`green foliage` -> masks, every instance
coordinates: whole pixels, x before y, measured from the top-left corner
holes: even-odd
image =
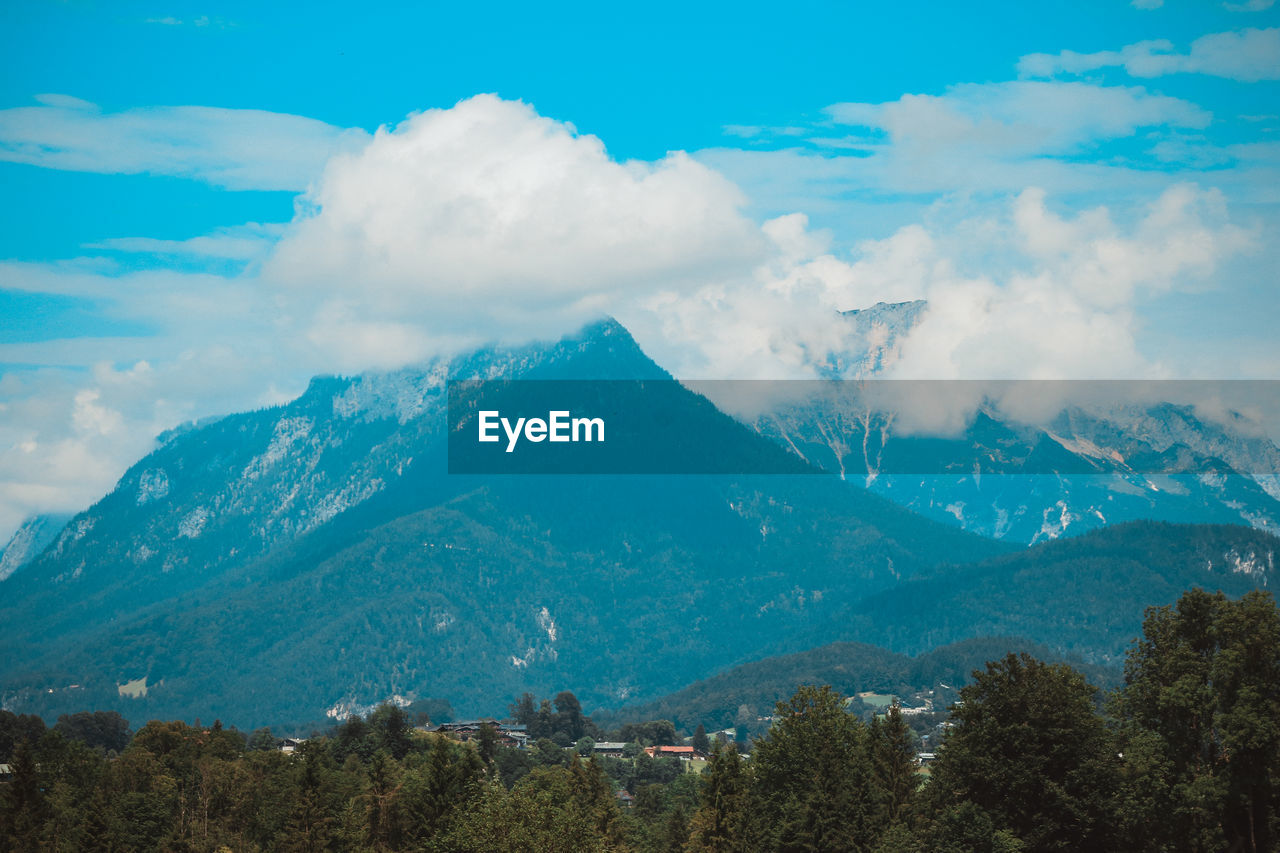
[[[933,811],[939,815],[937,840],[984,832],[988,818],[993,832],[1008,829],[1031,850],[1111,849],[1114,845],[1113,803],[1118,787],[1118,762],[1112,739],[1094,704],[1096,690],[1078,673],[1063,664],[1046,664],[1022,653],[988,664],[985,672],[975,673],[975,683],[961,690],[961,700],[951,713],[956,725],[942,747],[927,790]]]
[[[535,767],[529,751],[513,748],[499,747],[495,759],[495,768],[497,772],[497,776],[505,788],[511,788]]]
[[[1229,553],[1264,555],[1278,550],[1275,536],[1240,526],[1143,522],[1119,524],[1078,536],[1055,540],[964,567],[944,567],[867,597],[850,609],[845,637],[872,640],[902,652],[914,652],[930,645],[960,640],[978,633],[1017,636],[1092,660],[1118,659],[1141,628],[1141,609],[1150,603],[1173,604],[1185,589],[1204,585],[1238,597],[1266,583],[1266,579],[1231,571]]]
[[[455,716],[453,709],[449,701],[445,699],[431,698],[416,699],[405,709],[413,725],[418,726],[438,725],[454,721]]]
[[[975,802],[966,800],[948,805],[933,815],[933,823],[928,834],[927,849],[939,853],[1014,853],[1027,849],[1026,845],[1012,830],[999,828],[997,820]]]
[[[856,643],[834,643],[794,654],[771,657],[738,666],[657,700],[594,717],[609,725],[619,719],[662,719],[673,721],[672,738],[676,727],[687,730],[699,725],[717,729],[733,727],[755,734],[763,732],[769,725],[757,719],[771,714],[774,705],[789,698],[798,683],[828,684],[846,695],[872,690],[906,696],[946,683],[957,688],[968,680],[972,671],[1011,652],[1025,652],[1052,662],[1069,662],[1103,684],[1120,683],[1120,671],[1088,666],[1029,641],[1014,638],[978,637],[928,651],[913,658],[878,647]],[[665,742],[631,724],[623,726],[617,739],[627,741],[637,737],[649,743]]]
[[[624,787],[634,793],[641,787],[652,784],[667,784],[678,778],[685,771],[679,758],[671,757],[652,757],[646,754],[640,754],[634,759],[633,772],[624,779]]]
[[[842,696],[827,687],[802,687],[789,702],[778,704],[774,715],[780,719],[752,751],[753,781],[747,836],[754,849],[850,851],[868,847],[874,838],[874,801],[865,727],[845,710]]]
[[[565,691],[558,694],[555,698],[556,715],[555,722],[555,730],[564,732],[570,740],[575,742],[586,734],[586,723],[580,703],[573,693]]]
[[[480,726],[476,739],[478,752],[481,759],[487,767],[491,766],[495,759],[498,746],[498,737],[496,729],[491,724],[485,723]]]
[[[250,735],[246,744],[246,748],[251,751],[263,751],[275,749],[277,745],[277,740],[268,726],[254,730]]]
[[[871,724],[869,734],[871,765],[877,797],[877,826],[888,826],[905,820],[919,784],[915,763],[915,751],[912,734],[901,713],[900,705],[894,703],[883,719],[876,717]]]
[[[564,749],[548,738],[543,738],[536,741],[531,752],[531,759],[535,765],[545,767],[567,765],[568,759]]]
[[[397,760],[403,759],[411,748],[410,733],[412,729],[407,712],[398,706],[390,703],[386,703],[379,706],[369,717],[368,724],[374,750],[381,749],[388,751]]]
[[[949,853],[1072,850],[1274,850],[1280,807],[1276,794],[1280,616],[1270,596],[1258,594],[1236,601],[1194,590],[1172,608],[1153,609],[1129,661],[1126,684],[1111,703],[1113,720],[1103,718],[1086,678],[1068,666],[1014,654],[990,663],[962,690],[930,781],[918,788],[912,734],[897,706],[865,726],[832,688],[803,687],[775,708],[773,725],[744,759],[733,746],[717,745],[701,776],[675,758],[586,759],[544,737],[527,751],[470,743],[408,731],[405,712],[388,705],[304,742],[292,756],[271,748],[269,731],[246,739],[234,730],[150,721],[119,754],[63,735],[82,731],[72,722],[48,731],[10,715],[3,722],[39,732],[13,746],[14,778],[0,787],[0,849],[7,851],[379,851],[735,851],[867,851],[871,853]],[[537,703],[532,696],[516,705],[571,722],[571,702]],[[671,723],[632,723],[629,734],[666,736]],[[634,796],[623,810],[620,789]]]
[[[489,786],[473,807],[461,816],[458,826],[449,835],[447,849],[465,853],[486,853],[497,850],[527,853],[590,853],[609,849],[606,840],[596,835],[591,816],[574,801],[566,770],[562,768],[540,768],[509,792],[499,786]]]
[[[16,747],[24,741],[34,745],[46,732],[46,724],[42,718],[33,714],[16,714],[7,710],[0,709],[0,763],[9,763],[14,756]]]
[[[511,704],[509,708],[511,716],[517,724],[530,726],[535,722],[537,714],[536,702],[532,693],[523,692],[517,701]]]
[[[406,836],[410,841],[424,844],[431,839],[449,831],[459,812],[481,792],[485,777],[484,765],[474,749],[436,736],[425,753],[416,753],[407,761],[400,803],[405,815]]]
[[[1236,601],[1197,589],[1186,593],[1175,606],[1148,609],[1143,636],[1131,653],[1126,668],[1126,686],[1115,707],[1125,724],[1125,762],[1129,782],[1130,838],[1157,839],[1164,849],[1213,850],[1268,850],[1280,843],[1276,816],[1280,808],[1280,615],[1270,593],[1253,592]],[[1158,825],[1148,828],[1140,818],[1154,810],[1163,816]]]
[[[374,747],[369,726],[361,716],[353,714],[334,731],[328,745],[332,756],[335,762],[342,762],[350,755],[356,755],[362,762],[368,760],[372,755]]]
[[[744,850],[746,831],[744,825],[747,815],[747,801],[751,779],[735,746],[717,746],[709,764],[698,807],[691,821],[690,851],[713,851],[717,853]]]
[[[691,744],[695,750],[706,755],[710,753],[710,741],[705,726],[701,723],[699,723],[694,733]]]
[[[617,732],[617,740],[628,743],[634,742],[644,746],[667,745],[675,745],[678,741],[675,725],[669,720],[652,720],[642,723],[626,723]]]
[[[39,850],[41,831],[49,810],[30,741],[22,740],[12,752],[13,778],[0,792],[0,840],[5,842],[5,847],[19,853]]]
[[[128,744],[132,734],[129,728],[129,723],[119,713],[112,711],[98,711],[94,712],[80,712],[70,715],[62,715],[53,729],[66,737],[109,752],[121,752]]]
[[[318,745],[314,746],[308,741],[299,752],[302,758],[302,767],[296,783],[296,794],[281,849],[303,853],[314,853],[327,849],[338,835],[343,805],[337,771],[327,751]]]

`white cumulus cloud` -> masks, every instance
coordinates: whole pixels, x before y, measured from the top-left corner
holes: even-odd
[[[288,292],[317,298],[327,324],[338,329],[343,321],[413,323],[424,332],[497,336],[551,332],[599,315],[621,299],[660,289],[682,289],[714,277],[740,275],[761,258],[767,244],[758,226],[739,212],[746,200],[735,184],[678,151],[656,162],[615,162],[597,137],[578,134],[571,125],[540,116],[527,104],[478,95],[449,109],[416,114],[394,129],[381,129],[364,150],[334,157],[304,201],[304,213],[290,226],[263,270],[263,278]]]
[[[1253,247],[1256,235],[1230,222],[1221,193],[1181,184],[1155,197],[1132,221],[1118,222],[1104,206],[1066,215],[1054,211],[1044,190],[1031,188],[984,210],[953,201],[960,217],[938,216],[936,223],[907,225],[885,239],[863,241],[850,253],[828,251],[805,229],[803,218],[789,217],[765,224],[778,252],[749,279],[713,285],[690,294],[658,296],[623,318],[677,376],[702,378],[807,378],[850,345],[850,325],[837,312],[875,304],[922,299],[929,303],[918,326],[900,342],[888,365],[888,374],[900,378],[956,379],[1055,378],[1132,378],[1171,375],[1186,370],[1186,364],[1170,365],[1142,351],[1142,307],[1170,292],[1209,286],[1223,262]]]

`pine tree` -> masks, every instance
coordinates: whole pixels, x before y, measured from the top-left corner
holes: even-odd
[[[882,828],[901,822],[905,817],[918,785],[912,733],[902,716],[900,707],[895,701],[883,719],[874,719],[870,728],[871,761],[879,811],[876,822]]]
[[[511,716],[517,724],[528,726],[533,724],[537,715],[537,709],[534,697],[530,692],[524,692],[516,702],[511,704],[509,708]]]
[[[337,828],[337,812],[332,790],[332,779],[333,769],[326,761],[327,756],[318,748],[309,748],[304,751],[304,762],[298,781],[298,797],[285,838],[285,849],[302,853],[316,853],[327,849]]]
[[[717,745],[706,770],[698,808],[692,819],[689,849],[693,851],[713,851],[723,853],[744,849],[742,828],[749,781],[735,745],[723,746]]]
[[[693,736],[692,745],[695,750],[705,755],[711,753],[710,740],[708,736],[704,725],[699,723]]]
[[[400,768],[387,751],[381,748],[374,755],[368,767],[368,786],[364,795],[366,840],[377,851],[398,849],[400,845],[400,831],[398,801]]]
[[[752,820],[747,839],[754,848],[838,851],[859,850],[874,841],[873,800],[865,727],[845,710],[842,697],[828,687],[805,687],[775,709],[778,721],[753,749]]]
[[[603,839],[617,840],[620,832],[619,824],[620,816],[618,804],[611,785],[595,759],[582,760],[574,753],[569,764],[570,787],[577,807],[587,817],[598,836]]]
[[[19,853],[40,849],[41,832],[48,813],[48,806],[41,788],[41,779],[36,767],[32,746],[27,740],[19,741],[13,753],[12,762],[13,779],[0,790],[0,842],[5,842],[0,847]]]

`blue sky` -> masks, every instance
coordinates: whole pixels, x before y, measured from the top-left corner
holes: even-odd
[[[1274,341],[1280,210],[1280,8],[1263,0],[1224,2],[1063,3],[515,4],[216,4],[21,2],[0,8],[0,491],[0,538],[29,512],[79,509],[104,492],[160,431],[182,420],[287,399],[314,373],[386,368],[485,340],[553,334],[596,313],[619,315],[652,353],[681,376],[804,375],[799,356],[832,344],[831,311],[887,300],[929,298],[932,318],[900,356],[902,376],[1275,376],[1280,360]]]
[[[788,126],[822,120],[825,106],[846,101],[881,102],[909,93],[942,94],[953,83],[1011,80],[1020,57],[1037,52],[1109,50],[1158,36],[1183,46],[1206,33],[1277,23],[1274,8],[1260,13],[1231,12],[1218,3],[1169,3],[1148,12],[1116,1],[1072,4],[878,4],[830,2],[786,4],[648,4],[602,8],[600,3],[471,7],[464,4],[310,5],[218,4],[219,16],[202,6],[28,2],[5,5],[0,104],[25,107],[39,93],[72,94],[110,111],[149,106],[191,104],[289,113],[371,131],[417,110],[447,106],[482,91],[523,100],[604,140],[614,157],[654,159],[673,149],[693,151],[744,142],[724,130],[732,126]],[[172,237],[202,233],[219,224],[284,219],[292,212],[289,194],[217,194],[186,182],[127,177],[110,179],[2,164],[0,175],[14,203],[6,206],[0,252],[9,257],[65,257],[85,242],[139,232]],[[1255,114],[1278,93],[1275,84],[1246,86],[1211,76],[1185,74],[1159,78],[1158,91],[1209,106],[1224,124],[1213,131],[1220,140],[1247,139],[1254,129],[1231,122],[1233,113]],[[1108,69],[1097,76],[1122,83],[1124,75]]]

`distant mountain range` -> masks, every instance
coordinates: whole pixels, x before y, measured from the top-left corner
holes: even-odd
[[[1275,538],[1244,527],[1122,526],[1029,550],[957,528],[954,518],[930,519],[867,490],[862,480],[814,473],[791,476],[463,476],[446,474],[447,379],[669,379],[619,325],[609,320],[553,344],[487,350],[388,373],[316,379],[302,396],[287,405],[229,416],[171,432],[98,503],[68,521],[41,552],[0,584],[0,703],[5,708],[51,714],[118,707],[128,718],[222,718],[242,726],[320,723],[387,699],[448,698],[461,713],[494,713],[518,693],[574,690],[589,710],[659,697],[733,665],[849,639],[906,652],[985,634],[1017,635],[1103,663],[1114,662],[1136,630],[1143,606],[1168,602],[1192,582],[1238,593],[1274,583]],[[807,467],[788,450],[673,383],[659,415],[684,427],[690,447]]]
[[[1164,402],[1116,404],[1098,412],[1068,404],[1042,424],[1023,424],[1002,414],[994,403],[983,403],[958,435],[943,438],[902,429],[893,412],[844,391],[778,404],[744,419],[751,427],[817,466],[863,484],[870,490],[923,514],[983,535],[1029,544],[1137,519],[1242,524],[1280,534],[1280,448],[1243,419],[1237,428],[1200,418],[1191,405]],[[823,378],[872,382],[897,360],[903,338],[920,319],[927,305],[920,301],[879,305],[846,314],[850,331],[848,346],[821,365]],[[946,398],[948,383],[902,381],[900,395]],[[1056,384],[1028,382],[1015,390],[1048,397]],[[1101,392],[1113,395],[1140,384],[1096,383]],[[1078,388],[1088,383],[1055,383]]]

